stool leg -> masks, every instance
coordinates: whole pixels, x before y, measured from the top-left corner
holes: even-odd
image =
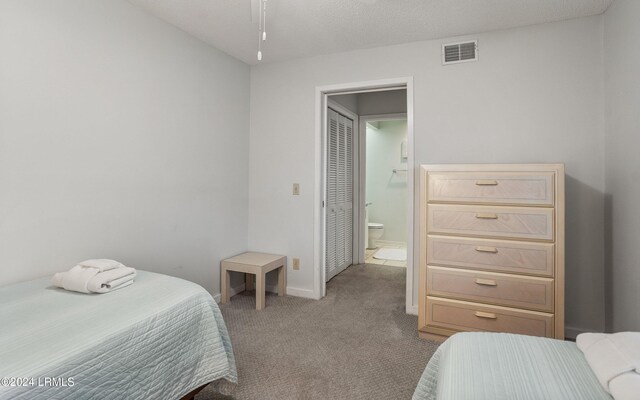
[[[256,273],[256,309],[259,310],[263,309],[265,306],[265,273]]]
[[[254,279],[254,275],[250,273],[245,273],[245,290],[247,291],[254,290],[254,282],[253,284]]]
[[[221,303],[225,304],[229,302],[230,300],[229,294],[230,282],[230,275],[229,271],[225,268],[223,267],[221,270]]]
[[[278,269],[278,296],[285,296],[286,292],[286,271],[287,267],[286,264],[285,264]]]

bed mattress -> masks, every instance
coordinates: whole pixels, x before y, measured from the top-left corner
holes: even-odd
[[[546,338],[500,333],[459,333],[452,336],[440,346],[429,362],[420,380],[413,397],[414,400],[459,400],[463,399],[484,400],[609,400],[613,399],[603,389],[575,343]]]
[[[139,270],[135,283],[128,287],[105,294],[85,294],[66,291],[52,286],[48,277],[0,288],[0,399],[177,399],[203,384],[215,381],[227,387],[238,381],[231,343],[220,310],[210,295],[199,285],[180,279]]]

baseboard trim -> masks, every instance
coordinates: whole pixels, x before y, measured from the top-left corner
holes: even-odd
[[[290,296],[306,298],[315,299],[314,295],[312,290],[296,288],[290,287],[286,287],[286,294]],[[244,291],[245,291],[245,284],[243,284],[230,288],[230,295],[231,297]],[[277,285],[265,285],[265,291],[269,293],[278,293]],[[216,294],[212,296],[216,302],[220,304],[221,298],[221,294]]]
[[[418,315],[418,306],[416,305],[412,305],[410,306],[406,306],[406,313],[412,315]]]
[[[316,299],[313,290],[290,287],[287,287],[286,291],[287,295],[304,298],[315,299]]]

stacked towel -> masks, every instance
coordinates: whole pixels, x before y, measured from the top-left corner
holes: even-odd
[[[640,398],[640,332],[622,332],[613,334],[585,333],[577,336],[576,343],[579,349],[583,352],[588,363],[603,387],[608,392],[617,400],[636,400]]]
[[[95,259],[83,261],[66,272],[56,273],[52,278],[52,282],[55,286],[63,288],[67,290],[85,293],[105,293],[128,286],[133,283],[136,273],[134,268],[127,267],[117,261],[106,259]]]

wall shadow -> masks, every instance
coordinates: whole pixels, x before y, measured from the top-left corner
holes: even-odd
[[[604,248],[605,252],[604,265],[604,280],[605,302],[605,332],[613,332],[613,279],[614,275],[613,262],[614,247],[613,234],[613,202],[612,195],[608,193],[605,193],[604,200],[604,219],[605,223],[604,230]]]
[[[604,192],[577,179],[566,173],[565,178],[565,211],[565,299],[566,327],[569,333],[575,334],[584,331],[603,331],[605,327],[605,250],[604,239],[605,233]]]

